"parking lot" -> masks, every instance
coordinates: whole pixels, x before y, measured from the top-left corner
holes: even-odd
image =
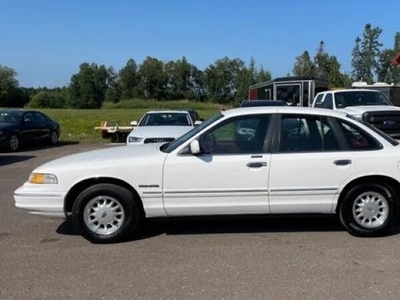
[[[141,233],[128,242],[111,245],[94,245],[77,235],[69,221],[33,216],[14,208],[13,191],[26,180],[33,168],[54,158],[87,150],[113,146],[100,144],[92,145],[69,144],[51,148],[44,148],[22,151],[15,154],[0,153],[0,271],[0,299],[374,299],[399,299],[400,295],[400,234],[379,238],[358,238],[350,236],[335,217],[258,218],[185,220],[165,222],[152,222],[144,225]]]

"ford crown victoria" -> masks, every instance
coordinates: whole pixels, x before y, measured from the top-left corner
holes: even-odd
[[[140,147],[120,146],[67,156],[47,163],[33,170],[27,182],[14,192],[15,206],[34,214],[48,216],[71,217],[74,224],[84,237],[95,243],[109,243],[123,240],[136,231],[140,222],[145,218],[189,216],[273,214],[337,214],[345,228],[355,236],[373,236],[385,234],[394,226],[398,214],[400,183],[400,149],[398,142],[369,125],[343,113],[325,109],[289,107],[257,107],[234,109],[220,112],[171,143],[144,145]]]

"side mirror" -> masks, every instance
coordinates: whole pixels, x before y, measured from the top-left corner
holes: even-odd
[[[32,122],[31,118],[27,117],[24,119],[24,123],[27,124],[31,123]]]
[[[199,120],[196,120],[194,124],[194,126],[197,126],[201,124],[203,122]]]
[[[131,121],[130,124],[132,126],[137,126],[138,124],[138,122],[136,121]]]
[[[193,140],[190,144],[190,150],[193,155],[196,155],[201,153],[199,141],[197,140]]]

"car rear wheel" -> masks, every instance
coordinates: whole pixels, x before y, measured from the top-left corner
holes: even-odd
[[[398,199],[393,189],[389,185],[373,183],[365,183],[357,186],[350,190],[345,197],[340,207],[340,219],[345,228],[352,234],[358,236],[379,236],[385,234],[390,230],[391,230],[397,218]]]
[[[9,151],[14,152],[18,150],[19,150],[20,146],[20,141],[19,137],[15,134],[11,134],[8,139],[7,143],[7,147]]]
[[[56,131],[52,131],[50,135],[50,141],[51,145],[56,145],[58,143],[59,139],[58,133]]]
[[[81,193],[74,204],[72,210],[72,220],[76,228],[81,232],[82,236],[94,243],[112,243],[121,241],[133,232],[138,226],[141,216],[141,212],[136,200],[130,191],[120,186],[112,184],[98,184],[88,188]]]

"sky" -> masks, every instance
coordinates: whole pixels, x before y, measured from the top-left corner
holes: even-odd
[[[262,66],[275,77],[283,76],[292,71],[296,56],[301,55],[306,49],[313,57],[320,41],[324,41],[328,53],[337,57],[344,72],[351,73],[351,53],[356,36],[361,36],[367,23],[383,30],[379,40],[385,48],[393,48],[395,32],[400,31],[400,8],[397,1],[347,0],[323,1],[319,0],[288,0],[284,1],[264,0],[126,0],[70,0],[66,1],[48,0],[0,0],[0,65],[10,67],[17,71],[20,87],[55,87],[68,85],[73,74],[78,72],[80,64],[84,62],[103,64],[119,71],[131,57],[139,64],[148,56],[164,61],[177,60],[185,56],[188,61],[203,70],[222,57],[239,58],[248,64],[253,56],[257,66]]]

